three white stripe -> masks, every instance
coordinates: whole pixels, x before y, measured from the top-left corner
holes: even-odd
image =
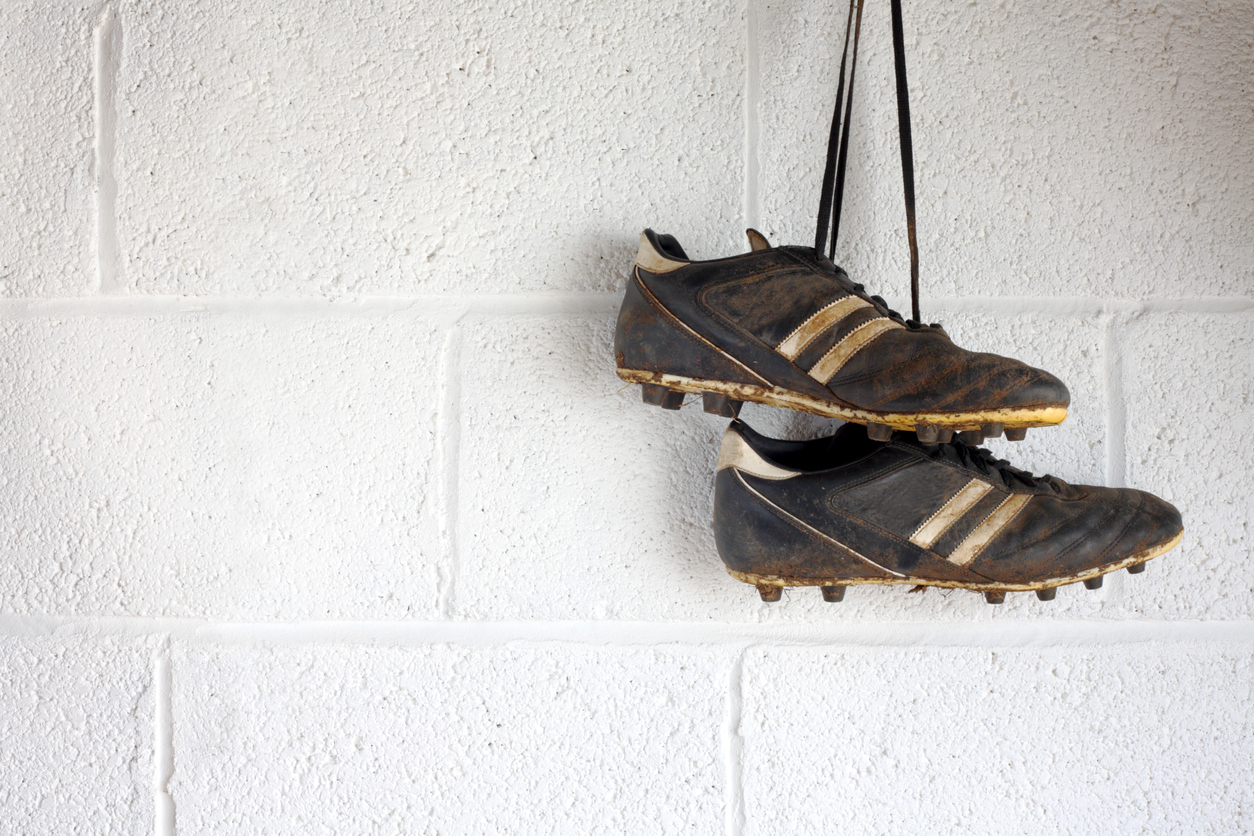
[[[824,331],[842,320],[851,313],[866,307],[870,307],[870,303],[856,296],[847,296],[829,304],[811,316],[777,346],[778,351],[792,361],[815,339]]]
[[[960,566],[968,566],[1001,530],[1012,521],[1031,499],[1031,495],[1011,494],[954,549],[947,559]]]
[[[1031,499],[1030,495],[1010,494],[983,520],[971,530],[947,558],[951,562],[964,567],[970,564],[1002,529],[1012,521]],[[924,548],[929,548],[962,517],[993,489],[988,484],[973,478],[916,530],[910,538],[911,542]]]
[[[992,489],[989,484],[973,478],[917,529],[910,538],[911,542],[924,548],[930,548],[940,536]]]
[[[808,372],[811,377],[824,384],[829,380],[863,348],[886,331],[901,327],[890,319],[881,317],[867,322],[853,330],[828,351]]]
[[[859,297],[851,295],[832,302],[812,315],[777,345],[776,350],[790,360],[795,360],[805,348],[827,330],[837,326],[849,316],[865,308],[871,307],[871,303]],[[826,383],[863,348],[886,331],[902,327],[899,323],[885,317],[878,317],[860,325],[843,338],[817,361],[808,371],[810,376],[822,383]]]

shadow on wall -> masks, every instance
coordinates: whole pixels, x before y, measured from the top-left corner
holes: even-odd
[[[556,289],[578,289],[590,292],[605,292],[622,293],[637,251],[640,230],[616,230],[610,232],[599,230],[587,230],[563,238],[564,232],[556,230],[553,242],[534,242],[534,248],[527,256],[552,263],[548,273],[555,278],[545,283]]]

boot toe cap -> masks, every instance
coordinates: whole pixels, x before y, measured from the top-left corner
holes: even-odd
[[[1134,495],[1139,504],[1137,512],[1124,537],[1124,552],[1130,554],[1137,554],[1161,548],[1179,536],[1183,530],[1182,514],[1174,505],[1150,493],[1128,489],[1128,493]]]
[[[1017,391],[1017,399],[1021,404],[1066,407],[1070,405],[1070,394],[1068,388],[1059,378],[1048,372],[1031,367],[1026,367],[1026,379]]]

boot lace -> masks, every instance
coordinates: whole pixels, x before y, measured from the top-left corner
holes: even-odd
[[[837,95],[830,130],[825,169],[822,183],[814,252],[821,257],[826,249],[828,258],[833,260],[839,231],[850,135],[850,123],[864,0],[850,0],[839,72]],[[869,297],[893,318],[915,328],[920,327],[918,246],[917,242],[912,143],[905,58],[901,0],[891,0],[891,4],[898,121],[908,239],[911,261],[911,291],[912,317],[908,321],[889,309],[879,297]]]
[[[923,446],[923,450],[934,460],[945,460],[987,476],[999,478],[1008,489],[1023,487],[1030,489],[1036,489],[1043,487],[1053,492],[1063,492],[1066,486],[1062,481],[1048,474],[1039,476],[1013,466],[1008,461],[997,458],[993,453],[985,448],[970,446],[957,439],[949,443],[937,445],[933,447]]]

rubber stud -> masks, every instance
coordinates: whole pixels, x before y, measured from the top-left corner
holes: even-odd
[[[666,387],[658,384],[645,383],[641,385],[643,399],[644,403],[656,406],[660,406],[663,400],[670,390]]]
[[[964,444],[971,445],[977,445],[983,442],[983,431],[978,430],[968,430],[962,431],[958,434],[959,438]]]
[[[893,431],[892,427],[886,424],[874,423],[867,423],[867,434],[870,439],[875,441],[886,442],[890,441],[892,437]]]
[[[1027,428],[1009,428],[1005,430],[1005,438],[1010,441],[1021,441],[1025,439],[1027,431]]]
[[[1036,595],[1039,600],[1044,601],[1053,601],[1056,596],[1057,588],[1040,589],[1036,590]]]
[[[845,590],[844,586],[825,585],[820,587],[824,602],[835,603],[843,601]]]
[[[676,410],[682,406],[684,399],[684,392],[674,391],[663,385],[646,383],[641,385],[644,403],[661,407],[665,409]]]
[[[918,424],[916,427],[916,434],[919,441],[924,444],[938,444],[940,431],[938,427],[934,425]]]
[[[732,399],[729,396],[707,392],[702,394],[704,412],[728,418],[736,418],[744,401]]]
[[[1090,590],[1095,590],[1101,588],[1103,584],[1103,576],[1098,576],[1083,581],[1085,587]]]
[[[1139,574],[1144,572],[1146,568],[1146,562],[1141,563],[1137,564],[1127,567],[1128,574]]]
[[[1005,601],[1006,593],[1003,591],[987,591],[984,593],[987,603],[997,605],[1003,604]]]
[[[777,602],[781,600],[783,587],[765,584],[757,584],[756,587],[760,595],[762,601],[767,602]]]
[[[948,429],[941,429],[938,434],[938,442],[940,443],[947,444],[952,442],[955,434],[954,430]]]
[[[995,438],[1000,437],[1003,433],[1004,427],[1004,423],[991,423],[982,425],[981,431],[985,438]]]

